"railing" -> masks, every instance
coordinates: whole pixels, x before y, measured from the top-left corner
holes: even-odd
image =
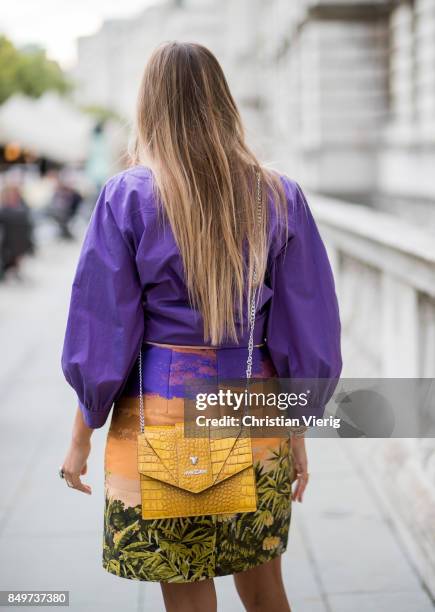
[[[390,215],[365,207],[307,193],[307,197],[326,244],[335,275],[342,321],[344,370],[344,377],[372,377],[435,378],[435,235]],[[389,512],[391,518],[428,589],[435,595],[435,450],[435,439],[353,440],[343,441]]]
[[[435,377],[435,235],[395,217],[366,207],[312,195],[310,199],[313,210],[326,243],[335,275],[342,315],[345,359],[345,375],[359,377]]]

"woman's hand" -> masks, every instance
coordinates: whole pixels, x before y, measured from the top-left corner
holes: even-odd
[[[65,480],[68,486],[88,494],[92,492],[91,487],[81,482],[80,476],[86,475],[87,469],[87,461],[91,447],[90,441],[86,444],[79,444],[73,441],[70,447],[62,467]]]
[[[291,446],[293,455],[294,467],[296,474],[296,480],[295,478],[296,485],[292,493],[292,501],[302,502],[304,493],[309,479],[307,455],[305,445],[305,437],[291,436]]]
[[[76,489],[90,495],[92,492],[91,486],[83,484],[80,477],[86,474],[87,470],[87,460],[89,456],[91,448],[91,444],[90,440],[93,430],[87,427],[83,420],[81,411],[78,407],[76,415],[73,429],[71,445],[61,468],[63,470],[64,478],[68,486]]]

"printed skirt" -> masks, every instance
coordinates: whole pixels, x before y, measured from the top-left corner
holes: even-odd
[[[251,438],[258,503],[256,512],[165,519],[143,520],[141,514],[140,480],[137,465],[137,437],[139,426],[138,376],[132,372],[121,396],[115,403],[105,449],[105,497],[103,551],[103,566],[105,570],[120,577],[137,580],[181,583],[198,581],[244,571],[269,561],[286,551],[291,517],[291,486],[293,478],[293,461],[289,438]],[[145,344],[142,350],[145,425],[168,425],[183,420],[185,384],[189,379],[212,378],[219,379],[244,377],[247,348],[210,349],[160,346]],[[253,360],[253,378],[273,378],[276,374],[266,347],[254,347]]]

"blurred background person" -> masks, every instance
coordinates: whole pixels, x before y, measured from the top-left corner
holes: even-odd
[[[35,246],[33,238],[33,224],[29,208],[22,195],[21,191],[17,185],[7,185],[1,190],[0,207],[0,280],[4,278],[7,272],[12,272],[19,278],[19,268],[22,257],[27,254],[33,254],[35,250]]]
[[[81,194],[60,172],[57,177],[57,183],[50,203],[47,210],[47,214],[56,222],[59,230],[59,236],[64,239],[71,239],[74,237],[71,231],[70,225],[76,216],[83,199]]]
[[[94,200],[97,197],[106,179],[109,177],[111,168],[109,151],[109,145],[105,129],[105,122],[102,120],[97,122],[92,131],[89,141],[89,147],[87,160],[85,166],[85,173],[92,186]]]

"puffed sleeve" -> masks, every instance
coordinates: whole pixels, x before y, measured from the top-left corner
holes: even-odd
[[[322,390],[317,400],[321,404],[315,407],[316,416],[322,416],[324,407],[334,391],[342,369],[341,346],[340,338],[341,330],[338,305],[332,271],[324,245],[304,194],[298,183],[287,178],[286,187],[289,206],[289,229],[288,240],[275,256],[271,266],[270,277],[273,292],[267,326],[267,343],[271,357],[280,378],[305,379],[324,379],[318,390]]]
[[[134,248],[123,233],[115,219],[114,210],[122,208],[122,198],[127,197],[112,178],[102,188],[85,234],[73,282],[61,360],[61,367],[67,381],[77,393],[79,405],[87,425],[92,428],[98,428],[104,425],[115,400],[122,389],[139,353],[144,327],[141,287],[135,263]]]

